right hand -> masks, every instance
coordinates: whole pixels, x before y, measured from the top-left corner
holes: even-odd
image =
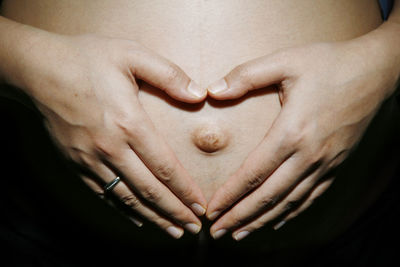
[[[198,217],[205,213],[206,201],[200,189],[185,170],[163,138],[157,131],[139,102],[137,78],[164,91],[174,99],[191,103],[202,102],[208,93],[198,87],[196,91],[191,91],[196,85],[179,67],[134,41],[89,35],[73,36],[63,36],[49,33],[49,38],[35,43],[32,47],[29,57],[25,61],[22,85],[44,117],[46,126],[53,140],[66,157],[90,172],[94,176],[80,175],[93,190],[98,191],[107,183],[119,175],[122,180],[112,191],[121,201],[145,218],[153,222],[176,238],[181,238],[185,228],[193,233],[200,231],[201,223]]]

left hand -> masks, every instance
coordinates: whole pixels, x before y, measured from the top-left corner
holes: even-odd
[[[212,220],[220,216],[210,229],[212,237],[218,238],[228,231],[233,231],[232,235],[234,239],[239,240],[271,221],[278,222],[274,228],[293,218],[311,205],[313,201],[329,187],[334,179],[332,172],[349,154],[357,145],[370,122],[379,109],[382,103],[394,90],[398,76],[389,60],[381,55],[379,49],[355,39],[350,41],[331,43],[318,43],[281,50],[270,55],[255,59],[237,66],[221,80],[209,86],[208,90],[211,97],[220,100],[239,98],[249,91],[273,85],[278,85],[279,93],[282,109],[263,140],[242,165],[214,195],[208,205],[207,217]]]

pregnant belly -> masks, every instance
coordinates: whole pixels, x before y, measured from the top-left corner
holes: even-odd
[[[43,0],[36,2],[18,0],[4,2],[3,14],[19,21],[52,31],[67,34],[74,34],[91,32],[135,40],[174,62],[199,84],[204,87],[225,74],[235,66],[245,61],[271,53],[279,48],[316,41],[328,41],[348,39],[360,35],[373,29],[380,23],[379,13],[375,1],[334,1],[326,1],[315,9],[314,1],[305,1],[300,7],[291,1],[100,1],[53,1]],[[239,166],[252,149],[262,140],[281,108],[277,94],[272,88],[266,88],[236,101],[220,102],[209,100],[199,105],[189,106],[172,100],[143,82],[140,92],[141,103],[158,129],[164,136],[180,160],[200,186],[208,200],[215,191]]]
[[[285,47],[319,41],[335,41],[353,38],[376,28],[381,22],[377,1],[322,1],[317,4],[313,1],[254,1],[71,1],[64,0],[56,1],[43,0],[36,1],[4,1],[3,14],[15,20],[51,31],[66,34],[95,33],[116,37],[136,40],[175,63],[200,85],[204,87],[224,75],[235,66],[248,60],[268,54]],[[263,138],[279,113],[281,108],[277,92],[272,88],[265,88],[249,94],[239,100],[222,102],[208,99],[202,104],[190,105],[175,101],[146,83],[142,83],[139,95],[141,103],[155,125],[175,152],[179,160],[201,187],[208,200],[223,182],[225,182]],[[285,246],[295,240],[309,241],[309,235],[319,236],[333,235],[352,220],[338,215],[343,207],[347,207],[344,201],[337,201],[338,197],[349,200],[351,196],[337,190],[321,209],[317,208],[299,224],[293,223],[293,231],[282,235],[269,233],[269,240],[280,240],[275,242],[270,242],[268,246]],[[317,222],[314,216],[325,216],[326,220]],[[359,180],[352,186],[360,188],[359,184],[366,183]],[[301,233],[297,232],[299,227],[303,229]]]
[[[154,88],[144,85],[140,94],[140,98],[145,109],[153,121],[157,129],[161,132],[176,154],[178,158],[200,186],[208,200],[216,190],[240,165],[252,149],[261,141],[280,109],[279,100],[276,93],[272,88],[252,95],[238,101],[220,102],[208,100],[204,103],[193,106],[186,105],[167,99]]]

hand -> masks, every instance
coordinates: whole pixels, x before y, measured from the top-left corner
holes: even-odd
[[[207,217],[212,220],[220,216],[212,226],[210,232],[214,238],[218,238],[228,231],[232,231],[233,238],[239,240],[270,222],[276,223],[274,229],[282,226],[284,222],[290,220],[309,207],[318,196],[328,189],[334,179],[333,171],[349,154],[356,146],[381,104],[394,90],[399,72],[394,72],[393,61],[381,55],[382,51],[361,40],[332,43],[321,43],[281,50],[273,54],[244,63],[235,68],[221,80],[209,86],[209,95],[216,99],[221,100],[239,98],[249,91],[274,85],[278,88],[282,109],[263,140],[242,165],[214,195],[208,204]]]
[[[32,45],[29,58],[25,59],[24,73],[20,82],[44,116],[46,126],[52,138],[66,157],[83,167],[82,177],[93,190],[102,192],[102,187],[119,175],[122,180],[112,191],[121,201],[145,218],[153,222],[177,239],[184,233],[182,227],[196,234],[201,229],[201,223],[197,216],[205,213],[206,201],[201,191],[188,174],[165,141],[156,131],[141,105],[138,98],[138,78],[164,91],[176,100],[192,103],[203,101],[206,96],[206,89],[201,89],[177,66],[134,41],[101,37],[89,35],[79,36],[63,36],[49,34]]]

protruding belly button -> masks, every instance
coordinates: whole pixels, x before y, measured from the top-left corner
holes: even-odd
[[[192,139],[195,145],[201,150],[208,153],[212,153],[222,149],[227,146],[229,139],[228,134],[222,130],[219,126],[210,124],[206,124],[208,125],[203,125],[195,129],[192,135]]]

